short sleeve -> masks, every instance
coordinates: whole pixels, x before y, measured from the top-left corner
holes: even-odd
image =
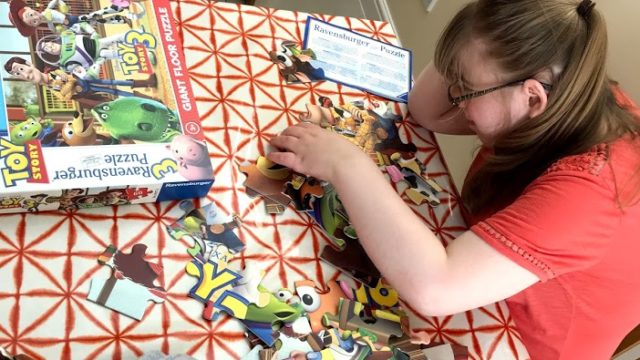
[[[566,273],[587,268],[598,262],[611,244],[613,234],[621,220],[621,214],[616,204],[615,193],[603,174],[580,167],[572,169],[559,169],[548,171],[528,186],[520,197],[509,206],[473,226],[471,230],[500,252],[538,276],[540,280],[545,281]]]

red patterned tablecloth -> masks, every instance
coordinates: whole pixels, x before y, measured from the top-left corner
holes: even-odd
[[[152,349],[174,354],[185,353],[199,359],[223,359],[238,358],[249,350],[241,323],[226,316],[212,323],[202,319],[202,304],[186,296],[196,280],[185,273],[184,266],[189,260],[185,243],[173,240],[164,228],[182,214],[176,202],[86,210],[70,213],[59,212],[0,216],[0,345],[15,353],[25,353],[39,359],[133,359]],[[327,239],[311,218],[290,208],[281,216],[267,216],[261,200],[248,197],[243,186],[244,178],[236,166],[265,153],[269,138],[297,121],[297,114],[321,95],[329,96],[341,103],[362,98],[363,92],[329,82],[306,85],[284,85],[275,66],[268,58],[268,51],[276,48],[282,40],[302,41],[307,14],[208,1],[173,1],[172,6],[184,46],[190,75],[216,175],[216,182],[204,203],[213,201],[224,214],[238,213],[243,220],[239,235],[247,244],[246,250],[229,265],[238,268],[250,262],[266,270],[265,285],[272,290],[291,285],[296,280],[308,278],[320,283],[339,276],[339,272],[319,260],[319,254]],[[90,278],[109,276],[110,268],[97,264],[97,256],[110,243],[126,252],[137,242],[148,245],[148,258],[164,266],[163,284],[169,296],[162,305],[150,303],[142,321],[135,321],[86,300]],[[428,332],[434,340],[467,345],[474,359],[528,359],[505,304],[499,303],[459,315],[437,318],[421,318],[416,330]],[[426,164],[428,174],[444,186],[453,197],[434,209],[425,204],[411,207],[446,243],[465,229],[441,154],[433,136],[405,119],[401,125],[401,136],[419,146],[419,160]],[[397,42],[392,29],[387,23],[331,16],[315,15],[323,19],[384,41]]]

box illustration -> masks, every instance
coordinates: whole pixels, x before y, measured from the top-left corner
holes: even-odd
[[[53,0],[45,4],[36,1],[13,0],[0,3],[0,73],[0,213],[9,212],[74,209],[205,196],[214,181],[213,172],[189,81],[182,50],[173,21],[168,0],[150,0],[131,2],[124,0]]]

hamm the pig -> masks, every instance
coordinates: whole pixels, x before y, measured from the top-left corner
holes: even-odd
[[[207,149],[206,144],[191,137],[182,134],[174,137],[171,142],[167,147],[176,161],[178,166],[178,173],[188,180],[198,180],[209,179],[213,178],[212,169]]]

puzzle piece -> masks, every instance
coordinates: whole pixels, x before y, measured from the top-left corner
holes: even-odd
[[[328,288],[325,290],[318,289],[313,281],[309,280],[303,280],[294,282],[297,297],[310,322],[312,330],[315,332],[323,330],[322,317],[326,312],[333,313],[337,312],[339,302],[341,294],[339,285],[334,281],[330,281],[326,284]]]
[[[357,301],[374,309],[397,307],[398,304],[399,296],[395,290],[383,283],[382,279],[378,279],[376,286],[367,286],[361,283],[356,289],[352,289],[345,281],[338,281],[338,283],[348,299]]]
[[[198,278],[198,283],[189,291],[189,296],[203,303],[208,306],[203,313],[203,318],[214,321],[217,317],[217,312],[209,305],[217,300],[219,296],[227,290],[231,289],[240,278],[241,276],[235,272],[228,269],[226,263],[222,262],[215,262],[209,261],[203,264],[195,260],[191,260],[186,266],[186,272],[190,275]]]
[[[92,278],[90,286],[90,290],[87,299],[138,320],[142,319],[148,300],[160,303],[166,298],[165,288],[154,285],[155,278],[163,278],[162,267],[158,264],[144,260],[147,246],[143,244],[135,244],[129,254],[122,253],[110,244],[98,258],[100,264],[109,266],[113,269],[109,279]]]
[[[269,51],[269,57],[274,64],[278,65],[280,74],[285,80],[287,84],[298,83],[308,83],[324,79],[324,71],[315,64],[316,57],[311,49],[305,49],[301,50],[296,42],[287,40],[281,43],[279,50]]]
[[[289,305],[281,301],[260,285],[259,290],[267,296],[268,301],[263,303],[259,306],[251,302],[232,290],[227,290],[216,299],[215,303],[215,307],[224,311],[230,315],[241,320],[246,320],[252,322],[268,323],[272,325],[276,323],[291,323],[300,317],[301,312]]]
[[[307,359],[318,359],[322,360],[327,359],[331,360],[336,359],[369,359],[372,353],[372,349],[365,343],[359,341],[355,341],[350,332],[346,331],[340,334],[337,328],[321,330],[313,340],[312,347],[321,349],[307,355]],[[321,345],[317,342],[321,340]]]
[[[207,223],[202,225],[205,236],[205,240],[210,244],[222,244],[228,249],[236,253],[245,249],[245,245],[232,230],[240,226],[241,221],[238,215],[234,213],[232,221],[221,224],[211,224]]]
[[[216,300],[213,306],[243,321],[246,327],[269,346],[273,346],[275,340],[274,335],[278,335],[277,330],[275,333],[273,328],[277,328],[281,325],[294,323],[301,315],[301,311],[281,301],[260,285],[259,290],[268,296],[268,302],[264,303],[260,306],[250,302],[246,299],[231,290],[224,291]]]
[[[265,275],[264,271],[262,271],[253,266],[248,265],[240,273],[242,277],[238,280],[237,285],[230,290],[232,292],[238,295],[250,303],[254,304],[259,307],[263,307],[267,305],[271,299],[269,293],[260,291],[260,284]]]
[[[194,245],[186,251],[191,255],[203,263],[209,260],[229,262],[234,254],[243,250],[246,245],[238,237],[233,230],[240,227],[241,223],[241,219],[235,214],[232,215],[231,221],[226,221],[224,216],[218,213],[214,203],[208,204],[201,208],[195,209],[192,202],[188,201],[183,201],[180,206],[185,211],[184,215],[171,225],[167,226],[167,230],[174,239],[188,239],[192,240]]]
[[[257,160],[256,164],[252,164],[238,167],[240,171],[246,174],[247,178],[244,185],[247,189],[248,196],[261,196],[267,204],[278,211],[283,210],[291,202],[291,198],[282,192],[285,190],[285,184],[290,180],[291,172],[286,168],[276,165],[264,157],[260,156]]]
[[[294,308],[301,312],[301,317],[281,329],[281,333],[291,337],[298,337],[307,335],[313,332],[311,327],[310,320],[304,308],[299,296],[294,295],[294,291],[284,288],[274,293],[274,294],[279,300],[290,305]]]
[[[324,196],[324,189],[320,181],[312,177],[307,177],[295,174],[294,174],[290,182],[285,183],[285,193],[291,198],[294,203],[296,210],[301,211],[308,211],[313,210],[313,201]]]
[[[162,277],[163,266],[148,261],[144,259],[147,247],[145,244],[137,244],[132,247],[130,255],[123,253],[116,249],[113,245],[109,245],[97,260],[100,264],[112,267],[115,277],[119,279],[126,278],[149,289],[154,289],[165,294],[164,288],[154,285],[155,278]]]
[[[323,318],[323,325],[346,330],[356,330],[363,329],[372,333],[377,337],[380,342],[388,344],[390,339],[395,337],[400,338],[403,334],[399,323],[393,322],[388,320],[375,318],[364,321],[360,316],[361,311],[365,308],[360,303],[345,299],[341,299],[339,305],[339,310],[337,315],[329,314],[325,314]]]
[[[303,183],[300,178],[291,173],[288,169],[278,166],[261,156],[254,165],[240,166],[240,171],[248,175],[244,185],[249,195],[261,196],[266,202],[267,212],[271,213],[270,209],[277,213],[281,213],[294,197],[297,209],[304,209],[311,208],[311,215],[330,237],[335,247],[340,248],[344,247],[346,239],[355,238],[356,235],[349,222],[345,211],[334,190],[331,186],[322,186],[318,181],[306,179]],[[282,192],[286,191],[289,195]]]
[[[305,341],[295,338],[289,337],[281,334],[276,341],[275,346],[278,352],[276,358],[278,360],[282,360],[290,358],[291,354],[297,352],[306,354],[313,351],[310,345]]]
[[[376,286],[382,275],[369,258],[359,242],[355,241],[351,241],[342,251],[337,250],[329,246],[325,246],[320,255],[322,260],[338,268],[344,273],[359,282],[369,286]]]
[[[401,360],[430,360],[428,359],[457,360],[468,359],[469,355],[468,349],[464,346],[445,343],[434,343],[427,345],[406,343],[399,346],[395,346],[393,350],[394,359]]]
[[[340,134],[361,148],[365,153],[372,154],[376,152],[391,154],[397,152],[409,157],[413,156],[418,149],[413,143],[403,143],[400,138],[396,123],[401,120],[402,116],[396,113],[393,102],[384,102],[375,100],[355,101],[335,106],[329,97],[318,97],[320,105],[312,104],[306,104],[306,112],[299,114],[300,120],[314,123]]]
[[[162,303],[166,295],[165,293],[138,284],[127,278],[121,279],[112,276],[108,279],[93,278],[90,284],[90,288],[87,299],[103,306],[128,316],[137,320],[141,320],[144,314],[148,300],[158,303]]]
[[[338,197],[337,193],[331,185],[327,185],[324,189],[324,196],[313,202],[313,212],[311,213],[314,219],[328,235],[333,246],[338,249],[344,249],[350,239],[357,239],[357,235],[350,222],[347,213]]]
[[[343,111],[334,107],[330,99],[325,97],[320,97],[326,99],[324,104],[322,106],[314,104],[306,104],[306,112],[299,114],[299,119],[304,122],[310,122],[318,125],[324,128],[332,127],[343,114]]]
[[[431,206],[437,206],[442,202],[436,195],[444,190],[432,179],[421,176],[424,170],[422,165],[415,158],[411,160],[404,160],[398,152],[390,156],[390,159],[393,164],[392,166],[387,166],[387,171],[393,181],[396,182],[403,180],[408,183],[409,187],[405,192],[408,198],[417,205],[419,205],[426,201]]]

